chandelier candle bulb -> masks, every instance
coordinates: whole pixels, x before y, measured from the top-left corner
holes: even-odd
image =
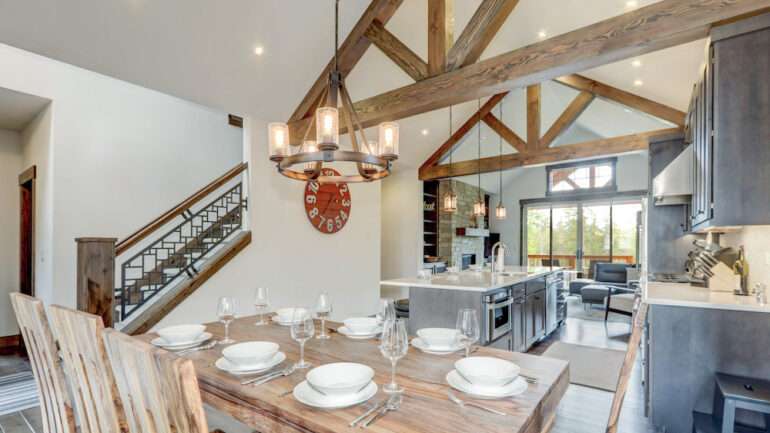
[[[317,151],[317,142],[308,140],[304,144],[304,153],[313,153]],[[315,171],[316,162],[307,162],[305,166],[304,170],[306,174],[310,175],[314,173]]]
[[[378,155],[378,143],[374,141],[368,141],[366,147],[369,154],[374,155]],[[362,164],[364,171],[368,174],[372,174],[378,171],[378,166],[372,164],[364,163]]]
[[[386,122],[379,125],[379,133],[380,155],[391,160],[397,159],[398,155],[399,139],[399,125],[391,122]]]
[[[316,112],[316,139],[319,150],[337,150],[339,143],[339,119],[338,110],[333,107],[320,107]]]
[[[288,125],[284,123],[275,122],[268,125],[269,133],[269,143],[270,159],[274,161],[282,159],[290,154],[289,145],[289,130]]]

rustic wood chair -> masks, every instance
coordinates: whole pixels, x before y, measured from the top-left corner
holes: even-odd
[[[57,339],[72,390],[76,409],[79,416],[81,433],[119,433],[128,431],[124,411],[101,335],[104,328],[103,319],[98,316],[52,304],[49,308],[50,320]]]
[[[127,423],[131,432],[154,433],[208,433],[207,423],[192,361],[150,344],[133,338],[114,329],[108,328],[101,333],[115,377],[119,393],[123,403]]]
[[[648,309],[648,303],[639,301],[637,297],[637,302],[634,314],[632,319],[633,327],[618,382],[613,400],[606,430],[607,433],[614,433],[617,431],[619,419],[625,394],[631,377],[631,373],[636,356],[640,343]]]
[[[76,431],[74,414],[65,376],[57,351],[57,347],[41,300],[14,291],[10,296],[22,336],[26,345],[34,377],[36,381],[41,408],[43,429],[47,433],[68,433]]]

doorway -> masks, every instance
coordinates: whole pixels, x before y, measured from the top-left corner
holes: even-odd
[[[35,194],[36,166],[32,166],[19,175],[20,204],[20,251],[19,288],[21,293],[31,296],[35,296],[34,283],[34,262],[35,220]]]

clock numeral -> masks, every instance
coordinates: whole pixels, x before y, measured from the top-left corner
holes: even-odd
[[[342,221],[346,221],[348,219],[348,215],[347,214],[344,210],[340,210],[341,218],[342,216]]]
[[[320,216],[320,221],[318,225],[317,224],[317,228],[321,228],[323,224],[326,219],[324,216]]]
[[[339,229],[343,228],[342,227],[342,221],[341,221],[339,216],[338,216],[336,217],[335,218],[336,227]]]
[[[349,199],[343,199],[342,201],[342,205],[345,207],[350,207],[351,203]]]
[[[306,201],[309,205],[310,204],[316,203],[317,199],[315,195],[307,195],[306,197]]]
[[[333,223],[331,219],[328,219],[327,222],[327,231],[330,232],[333,230]]]
[[[339,188],[339,193],[342,194],[346,193],[348,190],[348,186],[347,184],[343,184],[342,187]]]
[[[314,207],[309,213],[310,218],[315,218],[318,214],[319,213],[318,208]],[[322,216],[321,218],[323,218]]]
[[[311,192],[316,193],[318,192],[319,188],[319,183],[317,182],[311,182],[308,184],[308,188]]]

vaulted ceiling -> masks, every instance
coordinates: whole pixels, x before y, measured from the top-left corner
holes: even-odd
[[[206,0],[121,0],[95,2],[91,0],[0,0],[0,42],[222,110],[269,120],[286,121],[333,54],[333,0],[229,0],[223,3]],[[637,0],[634,6],[623,0],[520,0],[480,59],[488,58],[539,41],[541,31],[549,38],[655,2],[650,0]],[[684,111],[704,51],[704,41],[698,41],[640,56],[641,67],[624,61],[581,72],[585,76]],[[416,168],[448,137],[448,110],[442,109],[401,120],[401,156],[395,169]],[[374,46],[370,47],[346,81],[353,100],[359,100],[415,82]],[[423,59],[427,59],[427,0],[405,0],[385,27]],[[368,5],[368,0],[340,0],[340,32],[342,41]],[[459,35],[482,0],[454,1],[454,34]],[[455,107],[455,129],[477,108],[473,101]],[[254,47],[264,46],[264,55],[256,56]],[[585,126],[595,131],[602,125]],[[643,86],[634,86],[636,80],[642,80]]]

